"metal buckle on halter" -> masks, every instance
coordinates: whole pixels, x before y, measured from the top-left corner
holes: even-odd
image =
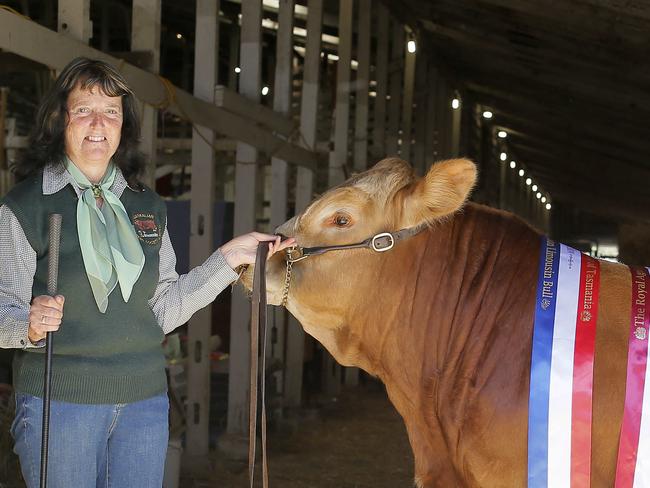
[[[303,251],[301,247],[297,246],[293,246],[295,247],[287,248],[286,253],[286,261],[292,263],[298,262],[310,256],[308,255],[303,255]],[[298,254],[294,257],[294,253]]]
[[[390,233],[386,232],[375,235],[372,239],[371,244],[372,249],[377,252],[384,252],[389,250],[393,248],[395,243],[394,236]],[[382,239],[386,239],[388,241],[384,246]]]

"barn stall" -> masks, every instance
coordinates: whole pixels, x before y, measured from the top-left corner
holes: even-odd
[[[53,81],[56,72],[78,55],[106,60],[119,69],[138,96],[143,130],[141,147],[149,163],[145,181],[167,200],[170,232],[181,274],[200,262],[229,237],[254,229],[269,231],[300,211],[317,195],[389,155],[406,159],[422,175],[435,161],[464,155],[478,163],[480,179],[472,200],[514,213],[535,227],[593,256],[637,264],[650,264],[649,82],[650,4],[630,1],[413,0],[198,0],[192,3],[155,0],[15,0],[0,5],[0,197],[14,185],[13,167],[26,143],[38,103]],[[173,428],[168,457],[168,486],[244,486],[239,461],[247,449],[250,316],[248,297],[240,287],[232,288],[166,340]],[[297,321],[279,307],[270,312],[268,400],[276,456],[321,436],[337,413],[350,421],[341,438],[364,421],[353,416],[355,402],[378,404],[377,417],[395,426],[382,443],[401,436],[397,467],[409,481],[411,460],[403,428],[388,404],[375,394],[376,383],[357,369],[340,367],[324,349],[305,335]],[[341,478],[324,477],[312,463],[298,486],[406,486],[376,471],[359,478],[342,468]],[[300,470],[301,458],[294,455],[296,466],[271,471],[277,486],[288,486],[287,470]],[[365,453],[367,436],[350,434],[352,446]],[[10,397],[8,366],[3,367],[5,396]],[[334,440],[321,451],[338,449]],[[323,467],[330,474],[339,464]],[[233,485],[218,481],[231,477]]]

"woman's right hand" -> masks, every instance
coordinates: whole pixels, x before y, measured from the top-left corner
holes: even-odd
[[[46,337],[47,332],[54,332],[58,330],[62,320],[64,303],[65,299],[61,294],[54,297],[46,295],[41,295],[33,299],[29,313],[29,321],[28,338],[32,343],[36,343]]]

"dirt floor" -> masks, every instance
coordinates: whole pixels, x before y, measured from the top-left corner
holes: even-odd
[[[346,390],[334,401],[325,402],[310,419],[302,420],[292,433],[277,431],[269,434],[269,467],[271,488],[411,488],[413,484],[413,459],[403,422],[388,400],[383,386],[372,383],[354,390]],[[217,455],[215,474],[209,483],[195,484],[186,480],[181,484],[182,488],[206,487],[223,488],[248,488],[247,467],[243,464],[228,461]]]
[[[403,422],[388,400],[383,385],[371,380],[364,386],[343,391],[336,399],[320,399],[316,408],[304,410],[301,420],[288,420],[282,428],[271,429],[269,433],[270,488],[413,488],[413,459]],[[226,459],[224,455],[216,453],[211,479],[193,480],[182,478],[179,488],[248,488],[247,464]],[[24,486],[16,480],[12,484],[4,475],[7,467],[0,463],[0,484],[0,488]],[[256,487],[261,487],[259,471],[256,477]]]

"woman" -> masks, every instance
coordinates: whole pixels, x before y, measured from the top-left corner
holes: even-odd
[[[0,217],[0,348],[18,348],[14,361],[14,385],[16,392],[16,416],[11,430],[27,486],[38,487],[43,379],[43,349],[46,333],[58,331],[54,350],[48,480],[50,488],[91,487],[161,487],[167,442],[168,403],[161,341],[166,334],[185,322],[237,278],[235,267],[254,262],[258,242],[269,240],[270,255],[292,244],[272,235],[249,233],[226,243],[199,266],[181,277],[175,273],[175,257],[166,226],[165,205],[160,197],[137,181],[144,164],[136,149],[140,132],[133,93],[118,72],[103,62],[78,57],[63,70],[37,113],[37,124],[20,170],[26,178],[4,198]],[[55,212],[63,215],[58,288],[61,295],[47,297],[47,215]]]

